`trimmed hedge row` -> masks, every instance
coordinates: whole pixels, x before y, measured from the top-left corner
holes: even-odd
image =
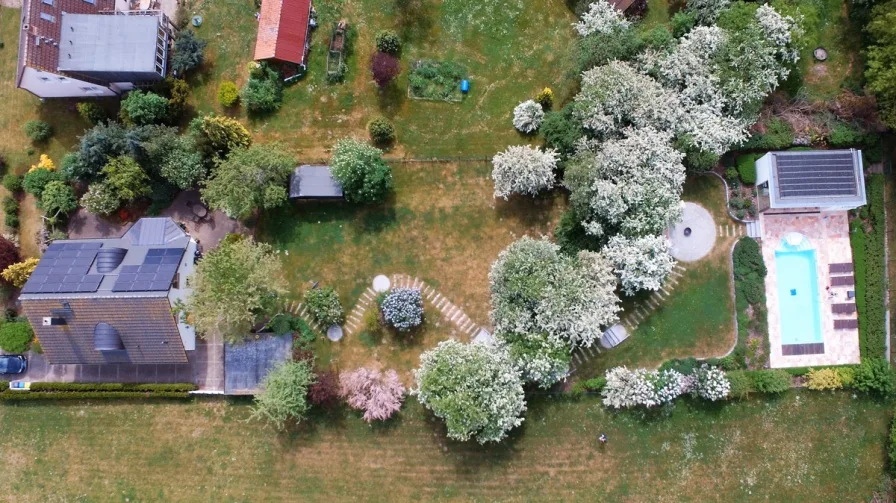
[[[37,382],[31,384],[30,389],[33,392],[72,392],[76,391],[85,392],[187,392],[196,390],[197,388],[194,384],[188,383],[161,384],[149,383],[140,384],[120,383],[78,383],[56,382]]]
[[[0,401],[58,400],[99,399],[187,399],[192,396],[187,392],[142,392],[130,391],[126,392],[104,391],[88,391],[80,392],[76,391],[64,392],[40,392],[14,391],[8,389],[0,393]]]
[[[870,231],[865,233],[864,274],[863,283],[864,313],[859,313],[860,350],[862,358],[876,358],[884,356],[886,350],[885,299],[885,254],[884,243],[886,223],[884,213],[884,177],[878,174],[868,177],[867,191]],[[857,291],[859,286],[857,273]]]
[[[894,409],[894,416],[891,421],[889,434],[888,447],[889,466],[891,474],[896,475],[896,409]]]
[[[197,389],[194,384],[186,383],[164,384],[89,383],[74,383],[40,382],[31,384],[29,391],[7,389],[0,393],[0,400],[13,401],[70,399],[149,398],[185,399],[190,397],[189,392]]]

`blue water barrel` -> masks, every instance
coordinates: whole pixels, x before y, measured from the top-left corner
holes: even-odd
[[[465,79],[461,81],[460,88],[461,92],[465,93],[469,92],[470,86],[470,84],[468,80]]]

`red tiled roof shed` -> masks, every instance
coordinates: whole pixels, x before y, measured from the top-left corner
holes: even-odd
[[[254,60],[261,60],[273,59],[298,64],[305,64],[305,58],[311,6],[311,0],[262,0]]]

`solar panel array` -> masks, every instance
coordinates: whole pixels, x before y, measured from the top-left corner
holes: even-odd
[[[21,293],[81,293],[96,292],[104,276],[100,274],[88,274],[91,266],[102,243],[51,243],[23,289]]]
[[[857,194],[857,182],[852,151],[843,152],[805,153],[778,153],[775,157],[777,168],[777,183],[779,197],[814,197],[837,196],[853,196]]]
[[[183,249],[179,248],[154,248],[148,250],[142,265],[123,265],[112,290],[114,292],[166,291],[171,285],[179,264]]]

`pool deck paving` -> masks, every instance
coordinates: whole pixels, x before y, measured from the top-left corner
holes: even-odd
[[[768,273],[765,280],[768,311],[770,350],[770,367],[775,368],[860,363],[858,329],[834,330],[834,320],[855,319],[856,313],[832,314],[832,304],[850,303],[855,301],[847,298],[847,292],[856,288],[852,286],[833,286],[828,290],[831,284],[829,264],[840,263],[852,263],[847,211],[840,212],[771,214],[760,214],[762,233],[761,248]],[[792,232],[800,233],[808,239],[816,251],[816,265],[824,352],[816,354],[785,354],[782,348],[781,315],[779,305],[775,251],[785,235]],[[793,353],[802,353],[802,351],[787,351]]]

